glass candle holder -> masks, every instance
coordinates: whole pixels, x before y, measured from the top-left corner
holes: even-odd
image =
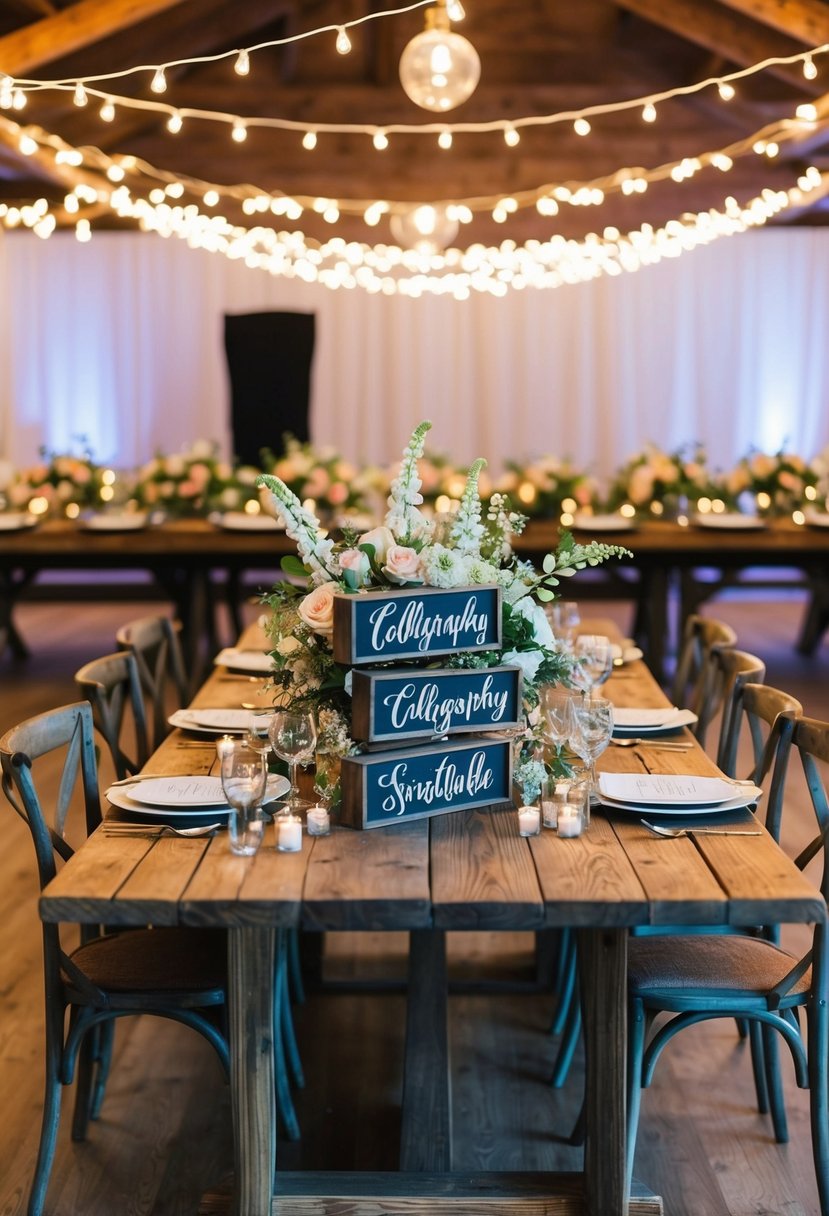
[[[306,814],[306,829],[309,836],[320,836],[329,835],[331,826],[329,810],[323,805],[317,805],[309,808]]]
[[[297,852],[302,850],[302,823],[299,817],[288,814],[277,818],[276,822],[277,842],[277,850],[283,852]]]
[[[539,835],[541,824],[541,812],[536,806],[523,806],[518,810],[519,835],[523,837],[527,837]]]
[[[543,827],[554,830],[557,826],[558,804],[556,797],[556,778],[548,777],[542,783],[540,799],[540,807]]]

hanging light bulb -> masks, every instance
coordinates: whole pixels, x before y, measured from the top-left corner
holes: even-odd
[[[439,253],[448,247],[457,235],[459,224],[457,218],[450,218],[445,207],[424,204],[412,206],[408,211],[391,214],[390,223],[392,235],[400,246],[425,253]]]
[[[402,87],[411,100],[423,108],[431,111],[444,112],[454,108],[467,100],[476,87],[480,76],[480,61],[476,50],[467,39],[451,31],[445,0],[438,0],[436,7],[425,9],[425,30],[410,40],[400,58],[399,71]]]

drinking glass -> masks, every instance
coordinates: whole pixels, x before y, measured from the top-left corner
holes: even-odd
[[[574,601],[562,600],[554,600],[545,605],[545,612],[548,618],[554,637],[568,648],[573,646],[576,630],[580,622],[580,615],[578,603]]]
[[[273,716],[273,710],[264,710],[251,713],[245,736],[245,742],[248,747],[266,757],[272,749],[270,732]]]
[[[569,739],[569,743],[573,750],[589,768],[590,796],[594,798],[597,784],[596,778],[595,762],[608,746],[613,731],[613,705],[610,700],[602,698],[585,699],[574,702],[572,713],[572,732]]]
[[[301,796],[297,787],[296,772],[298,764],[306,765],[313,760],[317,738],[316,726],[313,714],[309,711],[287,710],[277,710],[273,715],[270,730],[270,737],[273,749],[278,757],[289,764],[291,788],[280,813],[295,815],[312,804]]]
[[[543,685],[540,691],[540,701],[545,724],[545,735],[559,750],[567,741],[572,729],[571,717],[573,700],[578,696],[574,691],[559,685]]]
[[[266,789],[267,770],[263,754],[248,747],[240,740],[225,746],[221,761],[221,777],[224,794],[231,808],[228,825],[230,848],[234,854],[249,856],[257,852],[263,836],[264,820],[261,805]]]
[[[612,673],[613,663],[613,651],[610,639],[604,636],[583,634],[576,639],[574,651],[577,662],[573,673],[573,677],[578,686],[588,694],[596,687],[604,683]]]

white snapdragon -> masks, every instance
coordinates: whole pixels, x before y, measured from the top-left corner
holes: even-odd
[[[336,560],[333,555],[334,542],[320,536],[320,525],[318,519],[302,505],[299,499],[280,478],[269,474],[261,474],[257,480],[257,485],[266,487],[273,495],[275,508],[285,524],[287,535],[296,542],[299,558],[311,572],[314,583],[318,585],[339,577],[339,572]]]
[[[450,538],[456,550],[465,555],[472,556],[480,556],[481,542],[485,530],[481,522],[481,505],[478,489],[478,481],[481,471],[486,465],[484,458],[478,458],[473,463],[468,472],[466,484],[460,506],[450,532]]]
[[[427,537],[431,531],[431,522],[417,509],[424,502],[420,492],[421,482],[417,470],[417,462],[423,453],[426,435],[431,427],[431,422],[424,421],[414,431],[404,453],[399,475],[391,483],[387,514],[384,523],[398,541],[404,545],[411,545],[413,541]]]

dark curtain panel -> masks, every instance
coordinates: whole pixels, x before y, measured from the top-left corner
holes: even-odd
[[[283,450],[283,437],[287,432],[303,442],[309,439],[309,414],[310,378],[315,336],[315,314],[287,312],[264,312],[225,316],[225,345],[231,388],[231,420],[234,454],[241,462],[259,464],[260,449],[269,448],[277,454]]]

